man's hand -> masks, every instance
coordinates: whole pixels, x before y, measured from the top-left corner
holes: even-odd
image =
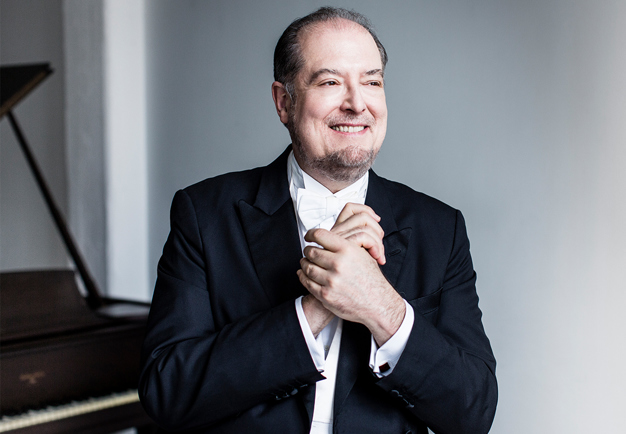
[[[384,265],[386,262],[383,242],[384,232],[379,224],[380,218],[369,206],[352,203],[347,203],[339,215],[331,231],[356,244],[366,249],[370,254],[380,265]]]
[[[349,202],[340,213],[331,231],[365,249],[382,266],[386,261],[384,254],[384,246],[382,240],[385,233],[379,225],[380,217],[368,206]],[[317,299],[313,295],[309,294],[302,299],[302,307],[314,337],[334,318],[335,314],[330,311]]]
[[[301,259],[301,270],[297,271],[301,282],[313,296],[329,311],[346,320],[364,324],[370,331],[379,346],[384,344],[397,330],[404,319],[405,307],[403,300],[382,274],[377,262],[363,245],[350,238],[354,234],[350,229],[342,234],[348,234],[347,238],[332,231],[321,229],[310,230],[305,237],[306,241],[317,243],[324,248],[308,246],[304,249],[305,258]]]

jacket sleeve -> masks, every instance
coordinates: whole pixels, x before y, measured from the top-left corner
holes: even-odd
[[[405,349],[393,371],[390,375],[379,380],[377,384],[396,398],[397,402],[424,422],[437,434],[479,434],[489,432],[494,416],[497,400],[497,387],[495,375],[496,363],[487,337],[483,329],[475,284],[476,278],[469,251],[469,244],[462,215],[457,210],[453,241],[440,289],[424,297],[409,301],[415,310],[415,322]]]
[[[298,388],[314,382],[322,378],[315,367],[300,329],[293,300],[242,318],[218,328],[213,313],[207,282],[204,248],[193,205],[188,195],[183,191],[176,194],[171,211],[171,230],[159,262],[157,279],[143,349],[139,391],[142,403],[148,414],[159,424],[168,430],[179,430],[215,424],[261,403],[272,403],[294,394]],[[246,288],[232,288],[234,303],[238,292]]]

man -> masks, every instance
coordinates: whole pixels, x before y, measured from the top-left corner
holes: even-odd
[[[176,193],[171,211],[171,231],[161,259],[144,348],[140,393],[146,411],[165,429],[212,433],[427,433],[427,427],[437,433],[486,433],[490,428],[497,400],[494,359],[482,326],[475,281],[463,219],[458,211],[402,185],[384,179],[369,170],[384,140],[387,118],[384,88],[385,51],[363,16],[341,9],[323,8],[291,24],[277,43],[274,62],[275,80],[271,90],[279,118],[289,130],[293,145],[269,166],[209,179]]]

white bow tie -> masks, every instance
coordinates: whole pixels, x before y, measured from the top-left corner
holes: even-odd
[[[300,218],[307,231],[318,226],[327,219],[338,215],[348,202],[354,202],[358,200],[358,193],[354,191],[344,194],[338,197],[334,195],[324,196],[302,188],[298,188],[297,193],[297,211]]]

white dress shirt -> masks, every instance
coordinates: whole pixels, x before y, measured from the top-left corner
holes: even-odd
[[[292,151],[288,159],[288,177],[290,192],[298,224],[301,248],[314,244],[305,241],[304,236],[308,230],[315,228],[331,229],[346,202],[364,204],[369,177],[368,173],[348,187],[334,194],[302,170],[295,159]],[[315,337],[312,332],[302,308],[302,296],[296,300],[295,305],[300,325],[312,358],[317,368],[327,378],[316,383],[316,391],[311,434],[332,434],[334,391],[341,340],[343,319],[336,317]],[[382,346],[379,348],[372,336],[369,367],[379,377],[388,375],[392,372],[406,345],[414,322],[414,310],[405,300],[406,310],[405,317],[398,331]],[[307,195],[315,195],[320,197],[318,209],[302,211],[302,202]]]

